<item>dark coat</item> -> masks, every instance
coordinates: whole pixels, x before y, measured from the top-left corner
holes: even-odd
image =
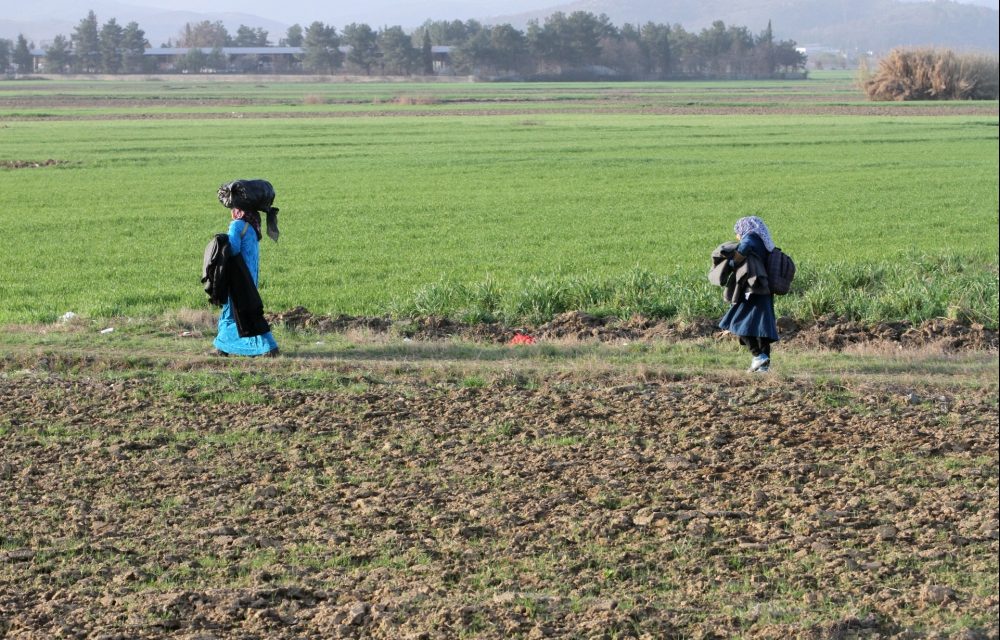
[[[233,313],[240,337],[262,335],[271,330],[264,316],[262,300],[244,260],[239,254],[231,255],[228,234],[216,234],[206,247],[203,266],[202,282],[211,303],[221,307],[229,298],[232,302]]]
[[[204,255],[202,276],[201,281],[212,305],[219,306],[223,305],[228,298],[228,260],[230,256],[229,240],[227,234],[216,234],[206,247]]]

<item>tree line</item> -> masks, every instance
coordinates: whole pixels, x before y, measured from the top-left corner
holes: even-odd
[[[520,30],[509,24],[486,25],[474,20],[428,21],[408,34],[400,25],[375,29],[361,22],[338,28],[316,21],[307,26],[291,25],[277,46],[301,47],[303,53],[293,62],[272,70],[283,72],[431,75],[435,73],[434,45],[449,45],[449,73],[487,77],[564,78],[606,75],[639,79],[726,78],[766,78],[801,73],[807,60],[792,40],[775,40],[770,22],[760,34],[718,21],[698,32],[689,32],[678,24],[612,24],[607,16],[579,11],[568,13],[557,12]],[[101,26],[91,10],[68,37],[59,34],[45,50],[45,67],[51,73],[145,73],[153,70],[144,50],[150,46],[142,29],[134,21],[122,26],[113,18]],[[178,70],[252,71],[257,67],[251,57],[239,62],[246,67],[235,69],[222,53],[222,47],[272,47],[267,30],[240,25],[234,35],[220,22],[188,23],[179,35],[162,46],[191,49],[178,63]],[[0,69],[12,62],[22,69],[31,69],[31,48],[22,35],[15,42],[0,40]]]

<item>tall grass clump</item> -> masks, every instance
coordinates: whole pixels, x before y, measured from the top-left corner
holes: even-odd
[[[513,324],[541,324],[566,311],[583,311],[594,315],[626,318],[636,315],[657,318],[699,316],[714,312],[719,293],[706,282],[691,282],[686,291],[680,290],[682,280],[654,274],[644,269],[634,268],[623,273],[611,275],[585,274],[535,274],[516,282],[501,284],[490,276],[482,282],[467,283],[445,280],[422,286],[406,297],[397,299],[392,306],[394,315],[405,317],[432,315],[450,317],[463,322],[498,321]]]
[[[401,317],[442,316],[465,322],[498,321],[513,324],[541,324],[568,310],[625,319],[637,315],[655,319],[685,319],[721,317],[727,307],[720,288],[710,285],[701,271],[686,271],[669,275],[659,275],[638,267],[622,273],[606,275],[555,274],[530,276],[522,281],[502,284],[492,278],[476,283],[443,281],[423,286],[408,297],[395,301],[393,313]],[[918,256],[906,261],[846,261],[800,264],[790,295],[776,297],[776,313],[808,324],[827,314],[871,324],[887,321],[908,321],[914,324],[940,317],[997,328],[1000,285],[995,257],[978,259],[943,254]]]
[[[895,49],[879,62],[878,68],[872,73],[865,63],[861,68],[860,85],[871,100],[883,101],[938,100],[994,100],[998,98],[998,57],[984,54],[958,54],[950,50],[923,48],[919,49]]]
[[[849,319],[871,324],[886,321],[908,321],[914,324],[936,318],[947,318],[967,323],[979,323],[991,327],[997,327],[1000,285],[995,258],[982,260],[952,255],[941,254],[916,256],[906,261],[870,262],[838,261],[818,265],[804,264],[798,273],[790,295],[777,298],[776,309],[779,315],[788,315],[805,324],[830,313]]]

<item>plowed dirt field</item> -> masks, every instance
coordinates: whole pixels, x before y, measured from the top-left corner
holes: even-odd
[[[527,371],[500,364],[482,374],[450,376],[417,362],[327,363],[290,356],[265,361],[195,358],[165,369],[120,356],[60,357],[41,351],[8,357],[0,370],[0,637],[15,638],[689,638],[997,638],[998,405],[996,377],[909,376],[832,379],[818,375],[671,374],[666,367],[601,371],[560,367]]]

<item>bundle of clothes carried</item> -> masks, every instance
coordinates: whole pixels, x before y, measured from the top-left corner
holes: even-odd
[[[776,247],[769,253],[766,262],[752,255],[736,265],[733,259],[739,244],[735,242],[726,242],[718,246],[711,254],[712,267],[708,274],[708,278],[711,283],[724,289],[723,300],[732,304],[748,298],[751,294],[768,295],[772,294],[783,295],[789,293],[795,273],[795,265],[791,258]]]

